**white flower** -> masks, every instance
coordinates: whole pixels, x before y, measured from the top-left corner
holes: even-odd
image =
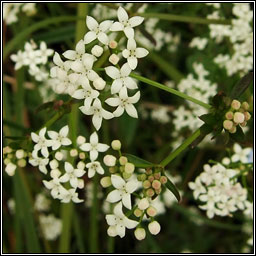
[[[48,133],[49,137],[53,140],[52,145],[52,149],[55,150],[59,149],[62,145],[65,146],[72,144],[71,140],[68,138],[67,137],[69,130],[69,129],[68,125],[67,125],[60,129],[59,133],[58,133],[54,131],[48,131]]]
[[[128,113],[127,114],[131,116],[131,117],[138,118],[137,110],[136,109],[133,104],[135,104],[140,98],[140,93],[139,91],[134,95],[132,97],[128,97],[127,90],[127,89],[128,88],[124,87],[120,90],[119,95],[119,97],[111,98],[107,99],[105,102],[109,105],[114,107],[118,106],[116,110],[113,113],[114,116],[117,117],[121,116],[123,114],[124,110]]]
[[[29,159],[29,163],[33,166],[38,166],[40,171],[45,174],[47,174],[47,170],[46,166],[49,162],[49,159],[48,158],[44,158],[38,157],[37,152],[39,151],[33,151],[32,153],[32,157],[33,158]]]
[[[111,180],[112,184],[116,189],[109,193],[106,200],[107,201],[111,203],[114,203],[119,201],[122,200],[122,203],[126,208],[131,209],[131,193],[132,193],[137,189],[138,185],[137,181],[131,180],[126,183],[124,179],[123,179],[119,176],[115,175],[111,175]]]
[[[235,142],[233,149],[235,153],[236,154],[233,154],[231,158],[232,162],[236,162],[241,161],[243,163],[248,163],[248,155],[250,154],[251,150],[251,148],[248,148],[242,149],[240,145],[236,143]]]
[[[99,57],[101,56],[104,50],[101,46],[97,45],[96,45],[92,48],[91,52],[94,56]]]
[[[45,127],[39,131],[39,135],[36,134],[32,132],[31,135],[32,140],[37,144],[34,146],[34,150],[37,151],[41,150],[42,155],[46,158],[48,158],[49,154],[48,149],[49,146],[50,148],[53,144],[54,143],[50,140],[45,139],[46,127]]]
[[[25,58],[24,53],[20,50],[16,53],[18,54],[12,54],[10,57],[13,62],[15,62],[15,66],[14,69],[16,70],[20,69],[24,64],[25,66]]]
[[[98,152],[104,152],[108,150],[109,146],[105,144],[99,143],[98,142],[98,136],[96,132],[94,132],[90,137],[90,143],[85,143],[80,146],[80,149],[87,152],[90,152],[90,157],[91,161],[92,161],[96,160],[98,156]]]
[[[18,166],[14,164],[10,162],[11,163],[8,163],[5,169],[6,173],[10,176],[13,176],[15,173],[15,171],[17,167]]]
[[[85,54],[85,48],[83,40],[80,40],[76,45],[76,50],[68,50],[63,53],[63,55],[66,59],[73,60],[73,61],[79,59],[77,60],[81,60],[83,55]]]
[[[194,190],[193,193],[194,198],[196,199],[198,198],[200,194],[205,193],[206,193],[206,188],[202,185],[200,177],[197,177],[195,181],[196,182],[189,182],[188,185],[190,189]]]
[[[109,226],[108,231],[107,231],[109,236],[114,236],[112,237],[119,235],[121,238],[125,236],[125,230],[126,228],[130,229],[135,228],[138,224],[138,222],[133,220],[128,219],[123,213],[122,210],[122,206],[121,202],[117,204],[114,209],[114,214],[110,214],[106,215],[106,220]]]
[[[123,8],[120,6],[117,12],[117,14],[119,22],[115,22],[110,28],[111,31],[124,31],[124,32],[128,39],[129,38],[133,38],[134,36],[134,31],[133,27],[140,25],[143,22],[144,18],[139,16],[135,16],[129,19],[128,15],[124,8]]]
[[[50,207],[50,205],[51,201],[42,193],[38,194],[37,193],[35,200],[34,206],[37,211],[49,211]]]
[[[126,87],[129,89],[136,89],[138,88],[136,82],[130,77],[129,76],[131,72],[131,68],[130,68],[128,63],[126,63],[121,67],[120,71],[118,68],[111,66],[105,68],[105,70],[108,76],[115,80],[113,81],[111,87],[111,93],[113,94],[118,93],[121,89],[122,87]]]
[[[43,183],[47,189],[51,190],[51,194],[53,198],[59,198],[59,194],[62,187],[63,187],[60,182],[59,178],[57,176],[53,178],[53,179],[49,181],[43,180]]]
[[[102,175],[103,173],[104,175],[104,170],[101,165],[100,162],[96,161],[89,163],[86,164],[86,168],[88,168],[88,177],[91,178],[95,175],[96,172]]]
[[[77,169],[74,169],[72,165],[68,162],[65,162],[65,165],[64,165],[66,173],[62,176],[59,178],[60,182],[65,182],[69,181],[71,186],[74,188],[77,188],[78,184],[78,178],[83,176],[85,173],[85,171],[84,170],[79,168],[79,165]]]
[[[60,57],[60,56],[56,51],[53,57],[53,61],[56,66],[52,67],[50,71],[51,77],[57,77],[58,75],[59,70],[68,71],[70,70],[71,64],[73,62],[69,61],[65,61],[64,63]]]
[[[83,200],[78,198],[78,192],[77,194],[76,189],[70,189],[68,190],[63,187],[60,188],[60,192],[59,199],[60,199],[62,203],[69,203],[71,200],[75,203],[79,203],[83,202]]]
[[[107,111],[102,108],[101,102],[97,97],[94,101],[92,106],[88,109],[88,107],[86,106],[82,106],[78,108],[86,115],[93,115],[92,121],[94,126],[97,129],[95,130],[99,130],[101,126],[103,118],[108,120],[109,119],[113,118],[114,116],[113,114]]]
[[[138,62],[137,58],[142,58],[148,55],[149,52],[146,49],[142,48],[136,48],[136,43],[134,39],[128,39],[127,45],[127,49],[124,49],[122,52],[123,57],[127,59],[129,65],[132,70],[136,69]]]
[[[84,43],[87,44],[88,44],[94,40],[97,39],[102,43],[106,45],[110,42],[109,41],[107,34],[106,36],[106,32],[109,28],[113,22],[113,21],[108,20],[104,21],[99,24],[98,23],[93,17],[89,16],[87,16],[86,21],[87,27],[88,27],[90,31],[85,34],[84,39]]]
[[[48,57],[52,55],[54,51],[51,49],[47,49],[47,46],[45,42],[41,42],[40,45],[40,50],[38,50],[35,52],[36,56],[40,58],[42,64],[46,64],[48,60]]]
[[[92,101],[99,96],[99,92],[91,88],[91,87],[87,78],[88,77],[82,76],[81,76],[78,82],[82,87],[82,89],[77,89],[72,95],[73,98],[80,99],[84,99],[84,105],[86,109],[89,109],[91,106]]]

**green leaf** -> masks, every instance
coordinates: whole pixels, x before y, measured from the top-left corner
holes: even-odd
[[[127,157],[129,162],[133,163],[136,166],[134,167],[145,168],[152,167],[156,165],[157,164],[154,164],[138,157],[131,154],[125,154],[123,155]]]
[[[206,124],[204,124],[199,128],[200,130],[200,134],[193,142],[192,144],[191,142],[191,148],[193,148],[199,144],[205,137],[207,135],[213,131],[213,127],[212,127],[209,125],[205,123]]]
[[[206,114],[199,116],[199,120],[200,119],[207,124],[211,126],[215,125],[216,123],[216,119],[214,115],[210,113],[208,114]]]
[[[234,98],[239,98],[249,86],[253,80],[253,72],[250,72],[242,78],[233,88],[232,92],[231,93],[231,98],[236,99]]]
[[[54,105],[54,101],[49,101],[51,102],[47,102],[42,104],[36,108],[35,112],[36,114],[40,112],[41,111],[45,110],[49,110],[49,109],[53,108]]]
[[[244,142],[245,138],[245,136],[241,127],[239,125],[235,127],[237,127],[237,128],[236,132],[232,134],[232,133],[229,134],[230,138],[237,142],[242,143],[240,142]]]
[[[166,182],[165,187],[173,193],[176,198],[179,203],[181,199],[181,198],[178,190],[175,185],[171,182],[171,180],[167,178],[167,184]]]

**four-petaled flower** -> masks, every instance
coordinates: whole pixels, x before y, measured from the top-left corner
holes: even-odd
[[[137,58],[142,58],[146,56],[149,52],[144,48],[136,48],[136,43],[134,39],[132,38],[130,39],[128,39],[127,45],[127,49],[124,49],[122,52],[123,57],[126,58],[131,69],[134,70],[137,66],[138,62]]]
[[[60,191],[59,199],[60,199],[62,203],[68,203],[72,200],[75,203],[79,203],[83,202],[83,200],[78,198],[78,192],[77,194],[76,189],[70,189],[68,190],[63,187],[61,187],[59,193]]]
[[[140,25],[143,22],[144,18],[139,16],[136,16],[132,17],[129,19],[128,15],[124,8],[123,8],[120,6],[117,12],[117,14],[119,22],[114,22],[112,26],[110,27],[110,31],[124,31],[125,34],[127,38],[133,38],[134,36],[134,31],[133,27]]]
[[[117,175],[111,175],[111,180],[112,184],[116,189],[109,193],[106,200],[107,201],[111,203],[114,203],[119,201],[122,200],[122,203],[126,208],[131,209],[131,193],[132,193],[137,189],[138,185],[137,181],[131,180],[126,183],[126,181],[119,176]]]
[[[135,228],[138,224],[138,222],[127,218],[122,211],[122,206],[121,202],[117,204],[114,209],[114,214],[110,214],[106,215],[106,220],[109,226],[110,226],[107,231],[109,236],[115,237],[115,236],[119,235],[121,238],[125,236],[125,230],[126,228],[131,229]]]
[[[117,68],[113,66],[106,67],[105,70],[108,76],[115,80],[113,81],[111,87],[111,94],[113,94],[118,93],[121,89],[122,87],[126,87],[129,89],[136,89],[138,88],[136,83],[129,75],[131,72],[131,68],[130,68],[128,63],[125,63],[121,68],[120,70]]]
[[[68,50],[63,53],[63,55],[66,59],[73,60],[73,61],[79,59],[77,60],[81,60],[83,55],[85,54],[85,49],[84,42],[85,41],[81,40],[76,44],[76,46],[75,50]]]
[[[96,172],[102,175],[103,173],[104,175],[104,170],[101,165],[100,162],[96,161],[92,162],[86,164],[86,168],[88,168],[88,177],[91,178],[95,175]]]
[[[48,158],[44,158],[38,157],[37,152],[38,151],[33,151],[32,153],[32,157],[33,158],[29,159],[29,163],[33,166],[38,166],[39,169],[42,173],[47,174],[47,170],[46,166],[49,162],[49,159]]]
[[[116,110],[113,113],[114,116],[117,117],[121,116],[123,114],[124,110],[128,113],[127,114],[131,116],[131,117],[138,118],[137,110],[136,109],[133,104],[134,104],[138,101],[140,97],[140,93],[139,91],[134,95],[132,97],[128,97],[127,90],[127,89],[128,88],[124,87],[120,90],[119,95],[119,97],[111,98],[107,99],[105,102],[109,105],[114,107],[118,106]]]
[[[96,160],[98,156],[98,152],[104,152],[108,150],[109,146],[105,144],[99,143],[98,142],[98,136],[96,132],[94,132],[90,137],[90,143],[85,143],[80,146],[80,149],[84,151],[90,152],[90,157],[91,161],[95,161]]]
[[[40,45],[40,49],[36,51],[36,56],[40,58],[41,59],[41,63],[44,64],[46,64],[48,60],[48,57],[52,55],[54,51],[51,49],[47,49],[47,46],[45,42],[41,42]]]
[[[108,20],[104,21],[99,24],[98,23],[93,17],[89,16],[87,16],[86,21],[87,27],[88,27],[90,31],[85,34],[84,39],[84,43],[87,44],[88,44],[94,40],[97,39],[103,44],[107,45],[109,41],[109,39],[107,35],[106,36],[106,31],[109,29],[113,22],[113,21]]]

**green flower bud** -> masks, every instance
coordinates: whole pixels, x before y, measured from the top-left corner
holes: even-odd
[[[152,183],[152,187],[156,190],[160,189],[161,187],[161,182],[158,180],[154,180]]]
[[[119,162],[121,165],[125,165],[128,161],[127,157],[122,156],[119,158]]]
[[[135,168],[134,164],[127,162],[129,163],[126,163],[124,168],[125,172],[132,174],[134,172]]]
[[[143,188],[145,188],[146,189],[151,187],[151,182],[147,180],[146,179],[143,183]]]

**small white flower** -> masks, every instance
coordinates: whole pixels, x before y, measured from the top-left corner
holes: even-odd
[[[47,46],[45,42],[41,42],[40,45],[40,49],[35,52],[36,56],[40,58],[42,64],[46,64],[48,60],[48,57],[52,55],[54,51],[51,49],[47,49]]]
[[[137,189],[138,185],[137,181],[131,180],[126,183],[124,179],[123,179],[119,176],[115,175],[111,175],[111,181],[113,185],[116,189],[109,193],[106,200],[107,201],[111,203],[114,203],[119,201],[122,200],[122,203],[126,208],[131,209],[131,193],[132,193]]]
[[[136,48],[136,43],[134,39],[132,38],[133,39],[128,39],[127,45],[127,49],[124,49],[122,52],[123,57],[127,59],[129,65],[132,70],[136,69],[138,62],[137,58],[142,58],[148,55],[149,51],[143,48]]]
[[[104,21],[99,24],[98,23],[93,17],[89,16],[87,16],[86,21],[87,27],[88,27],[90,31],[85,34],[84,38],[84,42],[85,44],[89,44],[91,42],[96,39],[98,39],[102,44],[107,45],[109,42],[108,35],[107,37],[106,32],[112,24],[114,22],[109,20]]]
[[[80,146],[80,149],[87,152],[90,152],[90,157],[91,161],[92,161],[96,160],[98,156],[98,152],[104,152],[108,150],[109,146],[105,144],[99,143],[98,142],[98,136],[96,132],[94,132],[90,137],[90,143],[85,143]]]
[[[48,158],[49,154],[48,149],[49,146],[50,148],[53,144],[54,143],[50,140],[45,139],[46,127],[45,127],[39,131],[39,135],[36,134],[32,132],[31,135],[32,140],[37,144],[34,146],[34,150],[37,151],[41,150],[42,155],[46,158]]]
[[[87,77],[84,76],[80,77],[78,84],[79,83],[82,87],[82,89],[77,89],[72,95],[73,98],[80,99],[84,99],[84,105],[85,109],[89,109],[91,106],[92,101],[99,96],[99,92],[93,89],[92,88],[90,85],[88,80]]]
[[[49,137],[53,140],[52,145],[52,149],[55,150],[59,149],[62,145],[65,146],[72,144],[71,140],[68,138],[67,137],[69,130],[69,129],[68,125],[67,125],[60,129],[59,133],[58,133],[54,131],[48,131],[48,133]]]
[[[8,163],[5,169],[6,173],[10,176],[13,176],[15,173],[15,171],[17,167],[16,165],[10,162],[11,163]]]
[[[97,129],[95,130],[99,130],[101,126],[103,118],[108,120],[109,119],[113,118],[114,116],[113,114],[107,111],[102,108],[101,102],[97,97],[94,101],[92,106],[88,109],[87,106],[82,106],[78,108],[86,115],[93,115],[92,121],[94,126]]]
[[[133,27],[140,25],[143,22],[144,18],[139,16],[135,16],[129,19],[128,15],[124,8],[123,8],[120,6],[117,12],[117,14],[119,22],[115,22],[110,28],[111,31],[124,31],[125,34],[127,38],[133,38],[134,36],[134,31]]]
[[[194,190],[193,193],[194,198],[197,199],[198,199],[199,195],[203,193],[206,193],[206,188],[202,185],[200,177],[197,177],[195,181],[196,182],[189,182],[188,185],[190,189]]]
[[[248,155],[250,154],[251,150],[251,148],[248,148],[242,149],[240,145],[236,143],[235,142],[233,149],[235,153],[236,154],[233,154],[231,158],[232,162],[236,162],[241,161],[243,163],[248,163]]]
[[[20,50],[16,53],[18,54],[12,54],[10,57],[13,62],[15,62],[15,66],[14,69],[17,70],[21,68],[21,67],[25,65],[25,58],[24,53]]]
[[[76,46],[75,50],[68,50],[63,53],[63,55],[66,59],[73,60],[73,61],[76,60],[81,60],[83,55],[85,54],[85,49],[84,42],[85,41],[81,40],[76,44]]]
[[[134,95],[132,97],[128,97],[127,90],[127,89],[128,88],[124,87],[120,90],[119,95],[119,97],[111,98],[107,99],[105,102],[109,105],[117,108],[113,113],[114,116],[117,117],[121,116],[123,114],[124,110],[128,113],[127,114],[131,116],[131,117],[138,118],[137,110],[136,109],[133,104],[137,103],[140,98],[140,93],[139,91]]]
[[[96,161],[89,163],[86,164],[86,168],[88,168],[88,177],[91,178],[94,176],[96,172],[100,174],[101,175],[105,174],[104,173],[104,170],[101,165],[100,162]]]
[[[106,220],[109,226],[110,226],[107,232],[109,236],[114,236],[112,237],[119,235],[121,238],[125,236],[125,230],[126,228],[131,229],[135,228],[138,224],[138,222],[133,220],[128,219],[123,213],[122,210],[122,206],[121,202],[117,204],[114,209],[114,214],[110,214],[106,215]]]
[[[60,177],[59,181],[61,182],[65,182],[69,181],[71,186],[74,188],[77,188],[78,184],[78,178],[82,177],[85,173],[85,171],[84,170],[79,168],[79,165],[77,169],[73,169],[75,168],[68,162],[65,162],[65,165],[64,165],[66,173],[62,176]]]
[[[69,71],[72,63],[71,61],[65,61],[64,63],[60,57],[60,56],[56,51],[53,57],[53,63],[57,66],[52,67],[50,71],[51,78],[52,76],[53,78],[58,76],[58,74],[56,74],[60,71],[58,70]]]
[[[32,153],[32,157],[33,158],[29,159],[29,163],[33,166],[38,166],[40,171],[45,174],[47,174],[47,170],[46,166],[49,162],[49,159],[48,158],[44,158],[38,157],[37,152],[39,151],[33,151]]]
[[[58,177],[57,177],[53,178],[53,179],[49,181],[43,180],[43,183],[47,189],[51,190],[51,194],[54,199],[58,198],[59,196],[60,191],[63,186],[62,186]]]
[[[78,198],[78,192],[77,194],[76,189],[70,189],[68,190],[63,187],[62,188],[61,186],[59,194],[60,192],[59,199],[60,199],[62,203],[68,203],[72,200],[75,203],[79,203],[83,202],[83,200]]]
[[[111,94],[113,94],[118,93],[121,89],[122,87],[126,87],[129,89],[136,89],[138,88],[136,82],[130,77],[129,76],[131,72],[131,68],[130,68],[128,63],[126,63],[121,67],[120,71],[118,68],[111,66],[105,68],[105,70],[108,76],[115,80],[113,81],[111,87]]]

